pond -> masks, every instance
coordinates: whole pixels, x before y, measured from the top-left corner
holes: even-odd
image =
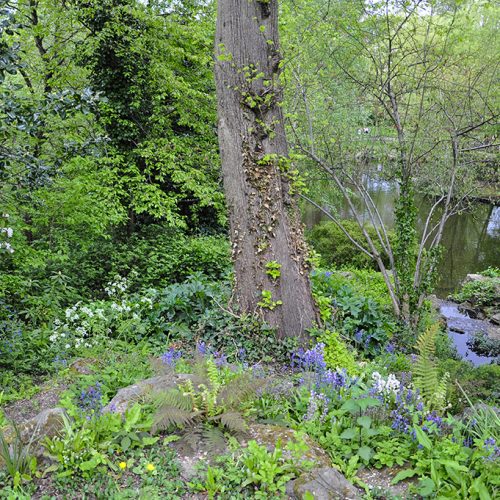
[[[447,221],[442,240],[444,254],[439,267],[440,278],[436,291],[436,295],[441,298],[445,298],[456,289],[467,274],[479,272],[491,266],[500,267],[500,206],[478,202],[473,204],[468,211],[453,216]],[[371,179],[367,179],[365,184],[385,224],[390,228],[394,228],[394,207],[397,196],[397,189],[395,185],[389,182]],[[432,205],[432,200],[423,196],[417,196],[418,218],[418,229],[422,232],[427,215]],[[304,219],[305,224],[310,227],[327,218],[321,211],[309,204],[305,206]],[[345,202],[337,209],[341,218],[352,218],[352,213]],[[361,210],[363,220],[368,224],[370,220],[367,212]],[[356,206],[361,209],[361,201]]]

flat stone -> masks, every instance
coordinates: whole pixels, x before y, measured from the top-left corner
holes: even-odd
[[[315,500],[331,500],[335,499],[350,500],[362,499],[361,495],[355,487],[336,469],[332,467],[316,468],[302,475],[287,486],[287,492],[292,499],[302,499],[306,493],[310,492]]]
[[[474,274],[470,273],[472,274],[467,274],[463,282],[464,284],[470,282],[484,281],[488,281],[490,278],[487,277],[480,274]]]
[[[82,358],[78,358],[70,364],[69,369],[74,372],[79,374],[86,375],[90,375],[94,373],[92,365],[96,363],[95,359]]]
[[[169,373],[162,375],[153,377],[139,382],[121,389],[117,393],[109,403],[104,407],[103,412],[115,412],[123,415],[128,408],[148,395],[155,392],[159,392],[174,388],[179,384],[194,377],[192,375],[184,374]]]

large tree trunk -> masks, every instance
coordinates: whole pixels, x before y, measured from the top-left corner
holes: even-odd
[[[281,96],[278,78],[280,60],[276,0],[219,0],[216,39],[216,80],[219,120],[218,132],[225,192],[228,204],[236,283],[236,295],[243,312],[260,311],[266,321],[276,328],[279,336],[302,336],[317,318],[309,281],[302,227],[290,175],[287,171],[290,165],[280,102]],[[274,263],[280,264],[280,275],[274,278],[268,274]]]

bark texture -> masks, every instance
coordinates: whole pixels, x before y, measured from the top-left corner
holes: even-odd
[[[276,327],[279,337],[304,335],[304,330],[312,325],[317,318],[315,306],[311,293],[302,227],[289,171],[288,151],[280,102],[281,94],[278,80],[280,60],[276,0],[219,0],[216,37],[216,81],[219,123],[218,130],[224,185],[229,212],[231,237],[236,281],[236,296],[243,311],[248,312],[260,311],[266,321]],[[273,278],[268,273],[266,267],[271,261],[280,264],[280,276]],[[271,292],[271,299],[263,300],[262,291]]]

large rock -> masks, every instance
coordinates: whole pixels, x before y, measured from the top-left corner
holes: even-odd
[[[183,374],[170,373],[146,379],[130,386],[120,389],[115,396],[103,410],[105,412],[115,412],[123,415],[129,407],[146,396],[155,392],[159,392],[174,388],[179,384],[189,379],[193,379],[193,375]]]
[[[36,416],[17,425],[17,429],[22,443],[30,446],[30,453],[35,456],[40,457],[43,455],[43,449],[41,445],[42,441],[47,437],[53,437],[59,434],[64,429],[64,418],[66,414],[64,408],[50,408],[42,411]],[[8,427],[4,432],[7,442],[11,442],[18,437],[13,427]]]
[[[298,478],[287,485],[287,493],[291,499],[303,499],[307,492],[312,495],[315,500],[332,500],[336,499],[349,500],[354,500],[361,499],[361,495],[358,491],[337,469],[330,467],[322,467],[313,469],[309,472],[303,474]]]

